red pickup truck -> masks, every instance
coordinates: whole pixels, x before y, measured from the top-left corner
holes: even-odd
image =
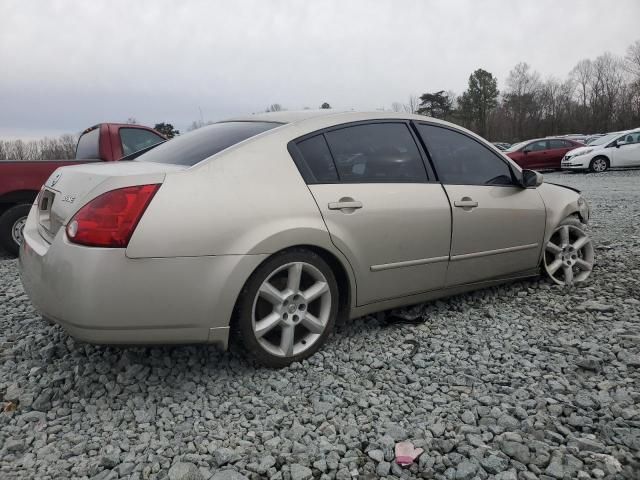
[[[103,123],[89,128],[83,132],[78,141],[75,160],[28,161],[0,161],[0,249],[3,248],[11,254],[17,255],[22,238],[22,230],[32,204],[44,183],[58,167],[83,163],[103,161],[116,161],[166,140],[163,135],[149,127],[127,124]]]

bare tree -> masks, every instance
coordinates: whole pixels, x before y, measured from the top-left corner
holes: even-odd
[[[268,108],[267,106],[266,112],[275,112],[284,110],[282,106],[280,104],[276,103],[273,104],[271,104]]]
[[[640,40],[637,40],[636,42],[628,47],[627,52],[625,59],[625,66],[628,72],[634,76],[636,80],[640,81]]]

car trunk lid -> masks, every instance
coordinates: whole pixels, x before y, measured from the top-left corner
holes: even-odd
[[[44,239],[51,242],[57,233],[80,208],[96,197],[108,191],[129,186],[154,183],[163,183],[166,173],[180,171],[188,167],[178,165],[135,162],[89,164],[60,168],[55,171],[45,183],[38,199],[38,230]]]

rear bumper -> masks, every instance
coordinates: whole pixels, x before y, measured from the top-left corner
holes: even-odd
[[[82,341],[104,344],[215,343],[226,349],[231,313],[246,279],[266,256],[260,255],[242,255],[131,259],[125,256],[125,249],[108,249],[77,246],[68,242],[62,228],[49,246],[38,233],[33,211],[25,227],[23,244],[20,251],[19,268],[22,282],[35,307],[48,319],[59,324],[72,336]]]

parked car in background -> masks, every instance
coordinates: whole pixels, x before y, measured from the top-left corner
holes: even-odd
[[[493,146],[494,145],[499,149],[502,151],[504,151],[508,149],[511,145],[511,144],[503,142],[493,142]]]
[[[582,144],[586,144],[586,143],[588,136],[583,134],[567,134],[569,135],[565,135],[555,136],[555,138],[563,138],[575,141]],[[551,138],[553,137],[548,137]]]
[[[108,162],[117,160],[153,145],[167,140],[162,134],[146,126],[128,124],[102,123],[86,129],[79,138],[74,160],[28,161],[0,161],[0,247],[12,254],[17,255],[22,238],[22,230],[31,206],[44,183],[56,169],[62,166],[91,162]],[[52,177],[51,182],[58,181]]]
[[[586,140],[585,145],[589,145],[591,144],[598,139],[606,135],[607,134],[601,133],[603,134],[595,134],[588,136]]]
[[[610,168],[640,167],[640,128],[632,130],[611,133],[601,137],[590,144],[567,152],[562,161],[562,168],[568,170],[588,170],[592,172],[603,172]]]
[[[583,146],[583,144],[567,138],[546,138],[542,139],[530,140],[511,145],[504,153],[515,161],[521,167],[527,169],[541,170],[548,169],[560,169],[562,160],[567,152],[578,147]]]
[[[521,169],[481,137],[450,123],[418,115],[383,112],[365,113],[322,110],[251,115],[203,127],[158,146],[131,162],[64,167],[56,171],[27,218],[19,265],[23,286],[38,310],[80,340],[98,343],[211,343],[226,347],[231,333],[260,361],[275,368],[311,356],[327,339],[337,318],[355,317],[539,274],[543,270],[559,285],[582,281],[592,272],[594,249],[583,228],[590,215],[587,203],[575,189],[544,183],[541,173]]]

